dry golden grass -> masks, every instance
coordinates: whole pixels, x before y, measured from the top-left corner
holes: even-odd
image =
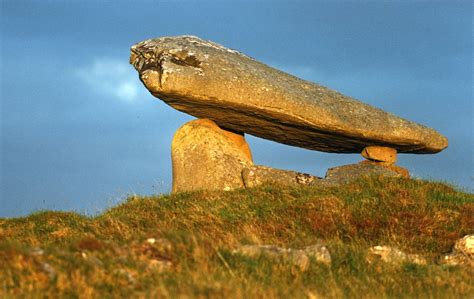
[[[151,197],[132,197],[120,205],[92,218],[68,212],[39,212],[23,218],[0,219],[0,297],[61,297],[84,298],[119,297],[274,298],[319,298],[462,297],[473,293],[473,269],[465,267],[450,267],[438,264],[439,257],[450,250],[456,240],[467,234],[474,234],[474,196],[441,183],[403,179],[372,179],[361,180],[341,187],[315,187],[289,188],[269,185],[254,189],[228,192],[199,192]],[[241,244],[270,244],[295,248],[304,247],[319,242],[326,244],[333,258],[331,267],[312,261],[309,270],[303,271],[284,260],[275,260],[264,256],[254,259],[232,253],[232,249]],[[402,265],[368,264],[365,258],[368,248],[375,245],[394,245],[408,253],[417,253],[428,259],[428,264],[423,266],[406,263]]]

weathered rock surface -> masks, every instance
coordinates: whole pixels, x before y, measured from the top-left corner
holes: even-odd
[[[388,162],[381,162],[373,161],[365,160],[367,161],[362,161],[358,163],[360,164],[373,165],[375,166],[384,168],[399,174],[401,176],[406,178],[410,178],[410,174],[408,170],[404,168],[393,164]]]
[[[395,163],[397,159],[397,153],[396,149],[386,147],[376,146],[367,146],[361,153],[361,155],[365,158],[372,161],[380,162]]]
[[[282,170],[260,165],[254,165],[243,168],[242,173],[243,183],[246,188],[252,188],[266,183],[293,186],[315,185],[328,186],[344,184],[368,176],[397,177],[409,177],[409,172],[405,169],[385,162],[363,161],[356,164],[345,165],[328,169],[324,179],[322,178],[308,174],[287,170]]]
[[[409,175],[407,170],[393,165],[388,165],[382,164],[375,162],[365,161],[359,162],[361,163],[340,166],[328,169],[325,178],[321,181],[327,184],[341,184],[348,183],[357,179],[367,176],[399,177],[406,177]]]
[[[400,153],[436,153],[447,147],[448,143],[446,138],[432,129],[401,118],[363,103],[320,85],[300,79],[270,67],[236,51],[228,49],[218,44],[191,36],[179,36],[146,40],[131,47],[130,61],[138,71],[141,80],[151,93],[176,109],[197,117],[211,119],[224,128],[253,135],[286,144],[319,151],[346,153],[359,153],[367,146],[382,146],[396,149]]]
[[[331,255],[325,246],[320,244],[317,244],[301,249],[284,248],[273,245],[243,245],[233,251],[234,254],[239,254],[254,258],[257,258],[261,255],[265,255],[274,258],[280,258],[288,261],[299,267],[302,271],[306,271],[309,267],[311,258],[318,262],[325,264],[329,266],[331,263]]]
[[[381,261],[387,263],[397,264],[406,263],[411,263],[421,265],[427,264],[426,259],[416,254],[408,254],[396,248],[388,246],[375,246],[368,249],[367,261],[370,263]]]
[[[474,235],[467,235],[456,242],[451,253],[443,256],[440,261],[442,264],[451,265],[466,265],[474,268]]]
[[[244,167],[249,167],[253,164],[251,157],[250,150],[245,140],[243,135],[224,130],[217,126],[213,121],[206,119],[199,119],[188,122],[184,125],[176,132],[172,142],[172,162],[173,178],[172,191],[177,192],[199,190],[229,190],[244,187],[242,176],[242,171]]]
[[[277,169],[265,166],[258,165],[254,165],[243,169],[242,174],[243,181],[246,188],[251,188],[266,183],[274,183],[284,185],[313,185],[317,181],[321,180],[321,178],[304,173],[292,171]]]

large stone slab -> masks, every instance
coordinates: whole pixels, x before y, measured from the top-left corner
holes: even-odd
[[[417,124],[368,105],[323,86],[293,76],[268,66],[234,50],[228,49],[218,44],[192,36],[154,38],[132,46],[130,61],[139,73],[141,80],[151,93],[176,109],[200,118],[209,118],[222,127],[286,144],[319,151],[345,153],[360,153],[366,146],[382,146],[396,149],[400,153],[437,153],[448,146],[447,139],[433,129]],[[288,55],[297,55],[296,51]]]

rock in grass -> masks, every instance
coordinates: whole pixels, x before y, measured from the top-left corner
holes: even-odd
[[[409,171],[403,168],[386,162],[363,161],[356,164],[345,165],[331,168],[327,171],[325,178],[322,178],[308,174],[287,170],[282,170],[260,165],[254,165],[246,167],[242,170],[242,176],[245,187],[250,188],[269,183],[287,186],[303,186],[307,185],[314,186],[329,186],[345,184],[364,177],[370,176],[393,177],[404,177],[409,178]]]
[[[331,264],[332,260],[331,256],[328,250],[325,245],[319,244],[313,244],[315,245],[308,246],[303,249],[302,249],[307,256],[314,259],[319,262],[329,265]]]
[[[172,155],[172,168],[173,176],[172,191],[176,192],[200,190],[230,190],[236,188],[243,188],[244,186],[241,173],[244,168],[253,165],[250,150],[243,135],[222,129],[212,121],[207,119],[198,119],[187,123],[177,130],[173,138],[171,151]]]
[[[387,263],[396,264],[409,263],[421,265],[426,265],[427,263],[426,259],[416,254],[407,254],[396,248],[388,246],[375,246],[370,248],[367,257],[367,262],[372,263],[377,261],[381,261]]]
[[[140,79],[151,93],[176,109],[200,118],[208,118],[214,121],[220,126],[234,131],[247,133],[269,140],[313,150],[342,153],[359,153],[367,146],[382,146],[395,149],[401,153],[436,153],[447,147],[448,143],[446,138],[434,130],[396,116],[356,100],[325,87],[293,76],[268,66],[234,50],[228,49],[218,44],[192,36],[177,36],[146,40],[131,47],[130,61],[139,73]]]
[[[367,161],[363,161],[359,162],[359,164],[372,165],[379,167],[381,167],[396,173],[400,176],[406,178],[410,178],[410,174],[408,170],[407,169],[393,164],[388,162],[381,162],[366,160]]]
[[[474,258],[474,235],[466,235],[466,236],[457,241],[454,246],[454,251],[458,252],[471,258]]]
[[[328,169],[325,178],[318,183],[325,183],[323,184],[335,185],[348,183],[361,178],[369,176],[394,177],[405,177],[409,176],[408,172],[406,169],[392,165],[388,165],[380,164],[376,162],[367,161],[363,161],[356,164],[352,164],[335,167]]]
[[[247,167],[243,169],[242,174],[243,181],[246,188],[250,188],[255,187],[262,184],[269,183],[283,185],[292,185],[296,186],[301,185],[314,185],[318,181],[322,179],[320,178],[309,174],[286,170],[277,169],[265,166],[259,165],[252,165],[254,166]]]
[[[443,256],[440,261],[442,264],[451,265],[466,265],[474,268],[474,235],[466,235],[466,236],[456,241],[454,246],[452,252]]]
[[[306,271],[309,267],[311,258],[318,262],[325,264],[329,266],[331,263],[331,255],[325,246],[320,244],[316,244],[302,249],[283,248],[273,245],[242,245],[233,251],[234,254],[239,254],[253,258],[257,258],[263,255],[273,258],[279,258],[290,262],[299,267],[301,271]]]

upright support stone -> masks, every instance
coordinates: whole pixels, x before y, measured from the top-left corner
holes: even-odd
[[[208,119],[198,119],[189,122],[182,126],[175,134],[172,143],[172,161],[173,179],[172,192],[178,192],[200,190],[230,190],[236,188],[243,188],[244,186],[241,173],[244,168],[253,165],[250,149],[243,135],[222,129],[214,122]]]

